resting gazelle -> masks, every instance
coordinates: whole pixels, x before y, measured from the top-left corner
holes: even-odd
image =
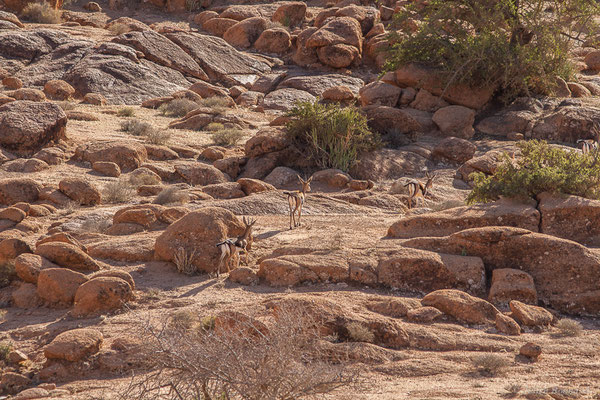
[[[425,184],[417,180],[412,179],[403,186],[408,187],[409,193],[408,205],[410,210],[412,207],[412,200],[415,199],[415,204],[418,205],[418,199],[421,198],[425,201],[424,199],[428,191],[433,187],[433,181],[436,176],[434,173],[431,177],[427,171],[426,176],[427,180]]]
[[[236,238],[227,239],[221,242],[216,245],[221,251],[219,262],[217,269],[217,278],[220,274],[221,267],[224,261],[227,268],[227,273],[231,271],[230,265],[233,258],[236,258],[236,264],[234,269],[239,267],[240,260],[240,256],[239,252],[242,251],[245,253],[245,261],[248,265],[248,252],[251,248],[253,240],[252,232],[253,226],[256,222],[256,219],[252,220],[249,218],[244,217],[243,220],[245,227],[244,233]]]
[[[598,141],[594,139],[578,139],[576,143],[580,148],[583,154],[586,154],[594,150],[598,150]]]
[[[290,216],[290,230],[294,227],[300,226],[300,221],[301,215],[306,193],[311,191],[310,182],[313,180],[312,175],[308,180],[304,181],[298,174],[298,178],[301,184],[301,190],[295,191],[284,191],[283,193],[288,196],[288,201]],[[298,219],[296,222],[296,211],[298,214]]]

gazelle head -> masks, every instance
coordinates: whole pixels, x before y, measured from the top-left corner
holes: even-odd
[[[311,182],[313,178],[312,175],[307,181],[303,180],[298,174],[298,178],[302,186],[302,190],[300,190],[304,193],[309,192],[311,191],[310,182]]]
[[[426,189],[430,189],[433,185],[433,181],[436,176],[436,174],[430,175],[427,171],[426,176],[427,180],[425,185]]]
[[[246,237],[247,237],[251,234],[253,227],[254,224],[256,223],[257,219],[254,219],[243,217],[243,222],[245,226],[245,231],[243,236]]]

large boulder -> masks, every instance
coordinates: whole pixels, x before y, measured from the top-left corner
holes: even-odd
[[[516,300],[509,301],[509,306],[512,312],[514,319],[523,325],[531,327],[542,326],[547,326],[551,324],[554,318],[550,312],[541,307],[530,305],[528,305]]]
[[[42,189],[42,185],[30,178],[9,178],[0,180],[0,204],[6,205],[10,205],[21,202],[31,203],[37,201],[40,193]]]
[[[444,236],[470,228],[493,226],[512,226],[526,229],[537,232],[540,220],[540,212],[533,206],[510,201],[501,200],[493,203],[479,204],[471,206],[457,207],[437,212],[405,217],[391,225],[388,231],[388,237],[401,238]]]
[[[99,264],[82,250],[82,249],[72,244],[63,242],[47,242],[37,246],[35,254],[45,258],[62,267],[64,267],[79,271],[96,271],[100,269]]]
[[[538,207],[542,215],[540,227],[542,233],[575,241],[583,244],[597,246],[600,242],[600,227],[597,222],[600,217],[600,201],[588,199],[580,197],[567,195],[556,195],[548,193],[543,193],[538,195],[539,205]]]
[[[375,81],[361,88],[359,92],[360,102],[362,106],[373,105],[380,105],[392,107],[396,106],[403,90],[398,87],[381,81]]]
[[[292,27],[301,24],[305,17],[307,9],[306,3],[302,1],[297,1],[293,2],[287,2],[279,6],[275,12],[272,17],[272,21],[280,23],[285,26]]]
[[[352,45],[360,51],[362,48],[362,33],[360,25],[354,18],[346,17],[339,17],[337,18],[333,18],[309,37],[306,44],[309,48],[314,47],[316,48],[326,46],[330,46],[339,44]]]
[[[38,255],[28,253],[24,253],[15,258],[15,272],[19,278],[25,282],[36,284],[40,273],[43,269],[50,268],[58,268],[58,266]]]
[[[169,226],[156,240],[155,247],[155,253],[158,259],[174,262],[176,255],[180,248],[195,256],[193,263],[198,271],[211,272],[216,271],[220,254],[219,249],[214,245],[228,238],[235,237],[242,234],[244,230],[244,226],[234,214],[227,210],[215,207],[208,207],[189,213]]]
[[[440,75],[438,71],[414,64],[409,64],[396,71],[396,82],[402,87],[422,88],[435,95],[440,96],[445,100],[452,104],[460,105],[474,109],[480,109],[491,99],[495,91],[495,87],[470,87],[464,84],[452,84],[448,86],[440,79]]]
[[[539,300],[561,311],[589,315],[600,315],[600,254],[575,242],[514,227],[498,226],[492,226],[464,230],[441,238],[423,238],[409,239],[403,242],[404,246],[442,252],[452,254],[466,254],[481,257],[488,271],[503,268],[513,268],[517,267],[532,276],[536,286]]]
[[[505,269],[495,269],[493,272],[491,285],[488,297],[489,301],[495,304],[507,304],[512,300],[517,300],[529,304],[537,304],[537,294],[533,278],[527,273],[523,271],[514,269],[507,268]]]
[[[80,285],[89,279],[81,273],[65,268],[47,268],[40,272],[37,282],[37,295],[43,300],[54,306],[68,306],[73,302],[76,292]]]
[[[286,111],[291,109],[299,102],[314,102],[317,98],[308,92],[301,90],[290,88],[282,88],[269,93],[263,98],[263,108]]]
[[[0,262],[3,263],[12,260],[16,258],[22,254],[28,253],[32,253],[33,251],[32,245],[29,242],[19,238],[9,237],[10,238],[0,239]]]
[[[207,75],[193,58],[181,48],[164,36],[151,30],[140,32],[129,32],[116,37],[113,42],[130,46],[143,53],[145,58],[156,63],[199,79],[205,80],[209,79]]]
[[[457,105],[444,107],[436,111],[433,116],[433,120],[444,135],[457,137],[465,139],[470,139],[474,134],[474,130],[473,125],[475,117],[475,111],[469,108]]]
[[[44,356],[49,359],[55,359],[73,362],[79,361],[88,356],[98,352],[103,341],[103,334],[95,329],[85,328],[75,329],[64,332],[55,337],[53,341],[44,348]]]
[[[101,203],[101,193],[90,181],[79,178],[67,178],[59,181],[59,190],[67,196],[82,205],[96,205]]]
[[[449,315],[461,321],[472,324],[495,324],[496,316],[499,312],[491,303],[458,290],[448,289],[436,291],[428,294],[420,302],[425,306],[432,306]]]
[[[224,33],[223,38],[230,44],[236,47],[249,48],[254,44],[263,32],[269,26],[269,22],[266,18],[260,17],[252,17],[239,22],[230,28]]]
[[[308,92],[314,96],[318,97],[322,97],[324,92],[330,88],[342,86],[351,90],[357,96],[360,89],[364,85],[364,81],[360,78],[339,74],[316,74],[314,75],[293,75],[286,78],[279,84],[279,88],[292,88]]]
[[[264,30],[255,42],[254,47],[258,50],[265,53],[271,53],[282,54],[287,52],[291,47],[291,37],[288,31],[282,28],[273,28]]]
[[[366,113],[369,121],[369,127],[382,134],[388,134],[393,133],[398,134],[404,134],[421,131],[422,127],[421,125],[414,117],[404,110],[393,107],[385,106],[370,106],[365,108]]]
[[[476,146],[467,140],[455,137],[447,137],[438,143],[434,148],[432,152],[432,157],[434,158],[461,164],[473,158],[476,150]]]
[[[213,184],[229,182],[230,178],[212,165],[199,162],[180,162],[175,165],[175,170],[188,184],[201,186]]]
[[[481,296],[485,291],[485,270],[483,262],[480,257],[474,257],[437,253],[414,249],[407,248],[387,251],[380,255],[377,269],[378,283],[391,287],[426,292],[442,289],[456,288]]]
[[[137,142],[96,142],[80,146],[76,150],[75,157],[83,161],[87,161],[93,164],[100,161],[105,162],[112,162],[118,165],[122,171],[131,171],[141,166],[148,159],[148,155],[144,145]]]
[[[60,107],[52,103],[46,102],[14,101],[0,106],[0,146],[18,155],[31,155],[50,143],[66,138],[67,116]]]
[[[133,298],[133,292],[131,284],[121,278],[112,276],[96,276],[91,279],[80,286],[75,293],[73,315],[79,317],[87,316],[102,312],[111,312],[119,309],[127,302]]]
[[[294,286],[304,282],[341,282],[349,279],[349,266],[347,261],[342,257],[334,255],[316,254],[307,254],[303,255],[289,255],[267,259],[261,262],[259,271],[257,275],[273,286]]]

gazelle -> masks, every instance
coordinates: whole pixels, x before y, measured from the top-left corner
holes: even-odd
[[[301,190],[295,191],[284,191],[283,193],[288,196],[288,201],[290,216],[290,229],[293,229],[293,227],[300,226],[300,221],[301,215],[306,193],[311,191],[310,182],[313,180],[312,175],[308,180],[304,181],[298,174],[298,178],[301,184]],[[298,215],[297,223],[295,216],[297,211]]]
[[[413,179],[408,182],[403,186],[408,187],[409,193],[409,197],[408,201],[410,210],[412,207],[412,200],[415,199],[415,204],[418,205],[418,199],[421,198],[425,201],[424,199],[427,193],[433,186],[433,181],[436,176],[436,174],[431,175],[431,177],[427,171],[426,176],[427,180],[425,184],[417,180]]]
[[[217,270],[217,278],[220,274],[221,267],[224,260],[227,267],[227,273],[231,271],[230,265],[233,258],[236,257],[236,265],[234,269],[239,267],[240,257],[239,251],[245,252],[245,261],[248,265],[248,252],[251,248],[253,242],[252,229],[257,220],[244,217],[243,220],[245,227],[244,233],[236,238],[227,239],[221,242],[216,245],[221,251],[219,263]]]

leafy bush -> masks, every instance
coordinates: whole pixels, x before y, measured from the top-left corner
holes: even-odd
[[[180,99],[175,99],[167,103],[163,104],[159,107],[159,110],[163,115],[171,117],[183,117],[189,112],[199,107],[198,103],[188,99],[182,98]]]
[[[380,145],[380,136],[370,131],[367,125],[367,118],[354,106],[342,107],[338,104],[321,104],[316,100],[315,102],[299,102],[287,115],[292,119],[287,125],[287,136],[296,144],[299,149],[305,149],[306,156],[311,158],[319,167],[328,168],[336,168],[347,171],[353,166],[361,152],[372,150]]]
[[[569,337],[573,337],[580,336],[582,332],[583,328],[581,324],[577,321],[569,319],[561,319],[557,322],[556,327],[558,330],[560,336]]]
[[[548,2],[544,0],[485,0],[481,1],[463,0],[431,0],[427,2],[413,2],[394,17],[394,28],[389,39],[393,43],[385,69],[392,70],[410,63],[418,63],[441,70],[446,84],[452,81],[469,83],[474,86],[487,86],[498,87],[503,98],[507,101],[518,95],[531,93],[548,94],[556,87],[556,75],[568,80],[574,74],[567,53],[583,33],[596,30],[592,17],[599,12],[599,6],[595,0],[571,0]]]
[[[222,129],[217,131],[212,134],[212,140],[215,145],[228,147],[233,146],[239,143],[243,136],[243,131],[236,129]]]
[[[498,375],[502,372],[507,368],[509,364],[507,360],[503,357],[495,354],[491,353],[477,356],[472,359],[472,363],[476,370],[483,375],[492,376]]]
[[[132,107],[125,107],[117,111],[117,116],[122,117],[131,117],[135,116],[135,109]]]
[[[600,199],[600,153],[596,151],[584,154],[578,151],[571,151],[551,146],[544,141],[532,140],[517,143],[522,155],[519,159],[513,160],[505,153],[503,161],[497,168],[494,174],[489,176],[480,172],[470,175],[474,180],[474,187],[467,199],[468,204],[479,202],[488,202],[496,200],[501,196],[520,199],[526,199],[544,192],[561,193],[575,195],[595,199]]]
[[[36,23],[47,24],[56,24],[61,23],[61,11],[53,8],[46,1],[41,3],[29,3],[22,11],[21,16],[25,19],[32,22]]]

